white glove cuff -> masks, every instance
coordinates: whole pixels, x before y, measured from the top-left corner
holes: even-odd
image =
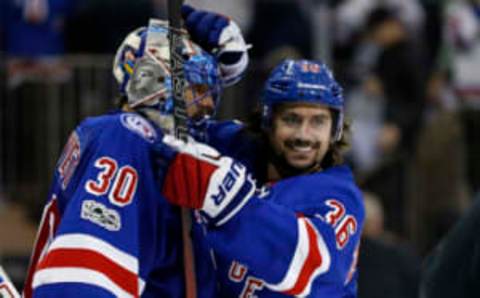
[[[255,183],[248,173],[246,167],[228,157],[222,157],[219,163],[219,167],[210,178],[210,181],[203,205],[201,209],[205,215],[209,218],[209,222],[216,226],[220,226],[226,222],[241,210],[241,209],[255,193]]]
[[[219,65],[222,75],[222,85],[225,87],[230,86],[236,83],[241,80],[249,62],[249,58],[247,52],[243,52],[239,60],[233,64],[229,64],[219,63]]]
[[[246,44],[240,29],[234,21],[230,20],[229,25],[224,28],[220,34],[218,43],[220,49],[220,53],[227,51],[240,52],[246,52],[251,46]]]

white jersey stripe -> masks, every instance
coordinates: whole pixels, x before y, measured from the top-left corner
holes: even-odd
[[[292,260],[285,276],[281,282],[277,284],[267,284],[267,287],[274,291],[281,292],[286,292],[294,287],[301,276],[300,275],[310,253],[310,241],[307,230],[307,225],[310,225],[317,235],[317,242],[316,244],[319,250],[322,260],[321,264],[313,273],[309,278],[309,281],[305,288],[298,297],[305,297],[310,291],[312,282],[315,278],[317,276],[325,272],[329,269],[331,261],[329,250],[322,236],[308,219],[303,217],[298,219],[298,240],[296,249]]]
[[[125,291],[114,283],[113,281],[103,274],[93,270],[76,268],[66,268],[43,269],[36,272],[33,279],[33,283],[32,287],[34,288],[51,284],[62,283],[83,283],[93,285],[107,290],[117,297],[126,298],[135,297]]]
[[[292,288],[295,284],[307,257],[309,253],[310,248],[309,247],[307,230],[305,222],[301,217],[298,221],[298,240],[297,245],[294,256],[290,264],[290,266],[284,278],[280,283],[273,285],[268,285],[269,288],[275,291],[282,292]]]
[[[114,262],[137,275],[138,273],[139,267],[137,258],[113,246],[105,241],[90,235],[84,234],[67,234],[56,237],[49,248],[49,252],[55,249],[84,249],[93,251],[101,254],[110,259]]]
[[[307,218],[302,218],[305,220],[306,224],[311,226],[315,232],[317,236],[317,246],[319,250],[320,254],[322,258],[322,263],[312,274],[307,285],[304,290],[301,294],[297,295],[299,297],[305,297],[310,294],[312,284],[316,277],[328,271],[330,267],[331,263],[331,259],[329,251],[327,246],[322,236],[315,227],[311,221]]]

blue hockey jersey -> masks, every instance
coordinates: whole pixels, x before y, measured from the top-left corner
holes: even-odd
[[[211,226],[203,240],[215,253],[217,276],[220,285],[221,297],[283,297],[287,296],[306,297],[356,297],[356,267],[361,231],[364,220],[364,207],[361,193],[355,183],[350,169],[346,166],[337,166],[315,173],[292,177],[279,181],[265,189],[252,199],[231,219],[225,224],[217,227]],[[209,143],[222,153],[240,160],[253,172],[258,171],[256,159],[259,152],[241,132],[243,127],[233,122],[209,124]]]
[[[139,114],[116,112],[102,116],[87,119],[79,125],[71,135],[58,162],[37,238],[24,293],[25,297],[169,297],[185,297],[180,212],[179,208],[168,204],[159,192],[158,170],[155,166],[153,148],[162,138],[162,132]],[[206,285],[198,297],[213,297]]]

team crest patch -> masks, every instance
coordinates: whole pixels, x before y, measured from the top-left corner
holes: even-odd
[[[130,130],[139,135],[143,138],[149,142],[153,143],[157,139],[157,135],[155,130],[149,122],[143,118],[138,115],[132,114],[123,114],[121,117],[121,122],[124,127]]]
[[[79,162],[81,154],[81,147],[80,143],[79,138],[76,132],[73,132],[70,136],[68,141],[64,148],[58,164],[58,170],[62,188],[65,190],[69,183],[72,177]]]
[[[121,220],[120,216],[117,211],[108,208],[103,204],[93,200],[86,200],[82,203],[81,214],[81,218],[92,222],[110,231],[119,231],[121,227]]]

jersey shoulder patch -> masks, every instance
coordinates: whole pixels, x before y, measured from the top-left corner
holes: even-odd
[[[69,183],[74,173],[76,168],[79,163],[81,155],[81,148],[80,139],[76,131],[73,131],[70,136],[63,150],[57,165],[57,169],[62,189],[65,190]]]
[[[122,125],[127,129],[133,132],[149,142],[152,143],[156,141],[158,137],[155,129],[149,121],[139,115],[132,113],[124,113],[126,114],[121,114],[120,119]]]

